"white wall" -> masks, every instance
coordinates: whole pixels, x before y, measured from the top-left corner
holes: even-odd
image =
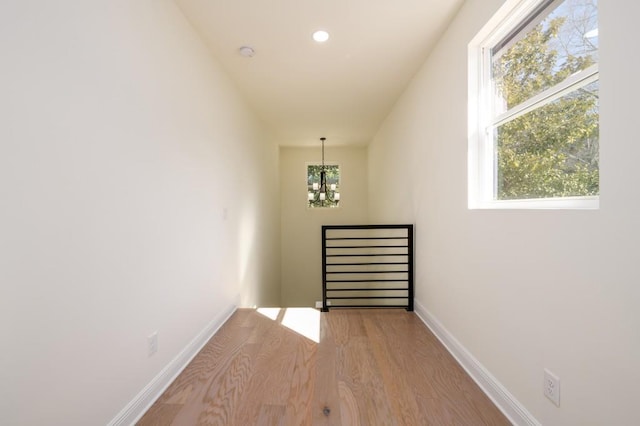
[[[321,237],[321,225],[354,224],[367,224],[367,151],[365,147],[339,147],[325,146],[326,163],[337,163],[340,167],[341,202],[338,208],[329,209],[315,208],[307,208],[307,198],[306,167],[307,163],[318,163],[321,159],[321,148],[304,148],[280,147],[281,231],[281,245],[282,302],[283,306],[315,306],[315,301],[322,300]]]
[[[279,304],[279,229],[277,179],[278,152],[219,66],[171,0],[132,1],[128,0],[65,1],[51,2],[24,0],[4,2],[0,7],[0,50],[2,54],[0,88],[0,313],[0,423],[10,425],[98,425],[107,423],[199,333],[214,319],[237,304]],[[159,351],[147,358],[147,335],[159,330]]]
[[[632,49],[640,6],[630,3],[600,2],[601,82],[601,208],[597,211],[469,211],[467,207],[467,44],[503,2],[498,0],[468,0],[396,106],[369,148],[370,215],[374,221],[415,221],[417,234],[417,276],[416,299],[431,313],[544,425],[629,425],[638,423],[637,404],[640,399],[640,316],[639,227],[640,191],[635,175],[640,154],[637,119],[640,86],[635,83],[640,62]],[[542,376],[545,366],[561,378],[561,408],[557,408],[542,395]],[[382,199],[371,196],[382,191],[389,197]]]

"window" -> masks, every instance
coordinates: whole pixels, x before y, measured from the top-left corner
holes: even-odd
[[[335,164],[326,165],[316,164],[307,164],[307,199],[308,207],[313,208],[335,208],[339,206],[340,198],[340,176],[339,165]]]
[[[509,0],[469,45],[469,208],[597,208],[599,191],[599,116],[598,29],[597,0]]]

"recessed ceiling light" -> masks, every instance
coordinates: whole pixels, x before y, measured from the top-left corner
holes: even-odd
[[[313,39],[317,42],[321,43],[326,42],[329,38],[329,33],[323,30],[318,30],[313,33]]]
[[[243,46],[238,49],[241,56],[249,58],[254,56],[255,55],[255,51],[252,47],[248,46]]]

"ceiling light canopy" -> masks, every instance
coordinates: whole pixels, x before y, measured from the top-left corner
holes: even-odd
[[[318,30],[313,33],[313,38],[316,42],[321,43],[322,43],[326,42],[329,38],[329,33],[326,31],[322,30]]]

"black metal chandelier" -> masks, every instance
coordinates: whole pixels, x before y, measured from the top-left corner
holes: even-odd
[[[338,184],[337,177],[332,180],[328,178],[328,171],[324,161],[324,145],[326,138],[322,137],[320,138],[322,145],[322,162],[319,168],[319,176],[315,173],[311,173],[311,166],[310,166],[308,178],[308,199],[309,207],[337,207],[340,200],[340,194],[338,191]],[[329,166],[334,168],[337,172],[337,166]]]

